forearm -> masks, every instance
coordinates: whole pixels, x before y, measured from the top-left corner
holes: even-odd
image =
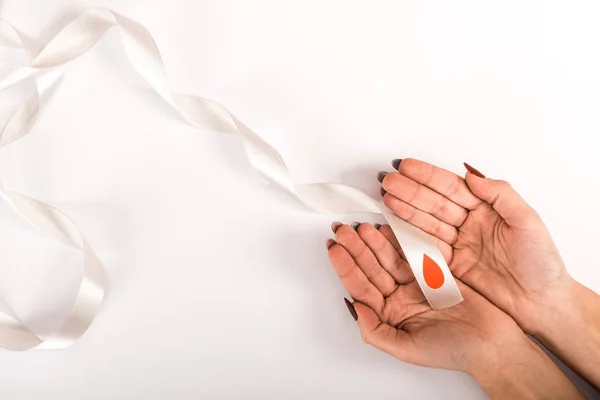
[[[549,305],[543,321],[533,334],[539,341],[597,389],[600,390],[600,296],[574,280],[568,296],[565,296],[559,304],[553,304]]]
[[[491,399],[585,399],[573,384],[541,349],[528,338],[524,337],[524,343],[514,348],[511,354],[499,354],[500,359],[490,363],[484,368],[471,373]]]

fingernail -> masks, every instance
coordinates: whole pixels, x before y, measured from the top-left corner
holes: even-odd
[[[375,229],[379,229],[381,226],[381,224],[377,223],[374,224]]]
[[[340,222],[336,221],[332,223],[331,228],[334,234],[337,230],[340,226],[344,225]]]
[[[381,171],[380,171],[377,176],[377,178],[379,182],[383,182],[383,180],[388,173],[389,172]]]
[[[355,222],[357,221],[353,222],[352,223],[351,225],[354,230],[357,230],[361,223],[359,222]]]
[[[385,188],[384,190],[382,186],[380,189],[380,193],[382,197],[386,194]]]
[[[334,245],[337,243],[336,241],[330,238],[326,240],[326,246],[328,250]]]
[[[485,178],[485,175],[484,175],[476,169],[471,166],[467,163],[463,163],[468,172],[480,178]]]
[[[392,165],[394,169],[398,170],[399,167],[401,162],[402,162],[402,159],[395,159],[392,161]]]
[[[358,320],[358,316],[355,309],[354,305],[346,298],[344,298],[345,303],[350,313],[356,322]]]

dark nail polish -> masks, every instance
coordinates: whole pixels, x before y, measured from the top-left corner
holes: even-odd
[[[358,316],[355,309],[354,305],[346,298],[344,298],[345,303],[348,309],[355,321],[357,321],[358,320]]]
[[[326,246],[328,250],[334,245],[337,243],[336,241],[330,238],[326,240]]]
[[[467,163],[463,163],[468,172],[480,178],[485,178],[485,175],[484,175],[476,169],[471,166]]]
[[[398,170],[399,167],[401,162],[402,162],[402,159],[395,159],[392,161],[392,165],[394,169]]]
[[[382,197],[386,194],[385,188],[384,190],[382,186],[380,189],[380,193]]]
[[[361,223],[359,222],[355,222],[357,221],[353,222],[352,223],[351,225],[354,230],[357,230]]]
[[[381,171],[380,171],[377,176],[377,178],[379,182],[383,182],[383,181],[385,177],[388,173],[389,172]]]
[[[340,222],[336,221],[332,223],[331,228],[334,234],[337,230],[340,226],[344,225]]]
[[[381,224],[377,223],[374,224],[375,229],[379,229],[381,226]]]

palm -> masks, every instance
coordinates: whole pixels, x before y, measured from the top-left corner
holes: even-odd
[[[502,287],[503,292],[517,291],[521,290],[510,269],[510,254],[506,251],[511,248],[515,237],[501,218],[487,203],[483,203],[471,211],[463,224],[458,230],[457,240],[452,246],[452,254],[449,266],[455,276],[471,285],[483,289],[488,288]],[[500,293],[498,297],[506,297],[507,293]]]
[[[370,333],[363,338],[368,342],[377,345],[369,335],[384,326],[389,330],[387,337],[396,339],[384,342],[391,347],[382,349],[401,359],[419,365],[467,371],[474,369],[476,361],[481,359],[481,352],[498,351],[492,348],[500,343],[512,342],[506,332],[521,332],[513,320],[507,315],[460,281],[457,281],[465,300],[456,306],[442,310],[431,310],[408,265],[401,255],[400,248],[389,226],[384,226],[377,230],[369,224],[361,224],[357,231],[346,225],[335,227],[337,243],[329,248],[330,260],[351,296],[357,301],[356,308],[361,314],[361,324],[371,325],[364,331]]]
[[[519,310],[537,302],[546,295],[545,291],[559,281],[565,270],[557,251],[542,224],[533,224],[532,228],[527,230],[509,227],[501,216],[488,203],[482,203],[470,212],[464,223],[459,229],[458,239],[453,246],[453,255],[450,266],[455,276],[473,287],[500,307],[513,315],[523,324],[528,323],[524,318],[520,318]]]
[[[463,179],[449,172],[416,160],[404,160],[400,166],[399,172],[386,176],[382,186],[387,192],[383,201],[399,216],[434,236],[454,275],[511,315],[525,328],[534,313],[533,308],[558,286],[565,282],[566,271],[559,254],[546,228],[536,213],[519,198],[515,198],[513,202],[519,201],[518,217],[508,221],[500,215],[496,208],[507,208],[507,202],[493,206],[474,194]],[[491,196],[499,204],[498,197],[486,192],[485,180],[476,177],[471,177],[483,196]]]
[[[511,318],[467,286],[457,281],[464,298],[463,302],[450,308],[439,310],[429,310],[407,318],[401,325],[401,329],[408,333],[417,351],[418,356],[406,361],[425,366],[430,366],[448,369],[450,365],[455,365],[458,358],[462,364],[459,369],[467,372],[470,368],[475,368],[474,364],[480,357],[482,351],[491,352],[497,350],[490,347],[501,341],[507,331],[512,331],[520,330]]]

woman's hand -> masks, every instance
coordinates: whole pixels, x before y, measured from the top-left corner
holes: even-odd
[[[402,257],[400,248],[389,226],[382,226],[379,230],[369,224],[360,224],[355,231],[351,226],[334,223],[332,227],[336,235],[337,242],[330,239],[328,245],[330,260],[342,282],[355,301],[354,305],[347,301],[349,309],[358,322],[363,340],[404,361],[418,365],[463,371],[473,375],[491,397],[517,398],[579,398],[580,394],[544,353],[525,335],[512,318],[467,286],[457,281],[465,300],[456,306],[442,310],[432,310],[423,295],[407,263]]]
[[[572,280],[567,273],[563,262],[545,226],[535,211],[505,182],[482,178],[472,173],[467,173],[466,180],[450,172],[418,160],[406,159],[399,164],[398,172],[386,174],[382,182],[384,203],[398,216],[434,236],[454,275],[472,287],[510,315],[528,332],[536,332],[542,311],[539,304],[551,304],[561,301],[571,290]]]
[[[594,297],[569,276],[562,259],[546,227],[538,215],[509,184],[503,181],[488,179],[468,165],[465,179],[450,172],[418,160],[406,159],[399,163],[398,172],[378,175],[382,182],[384,203],[398,216],[434,236],[454,275],[513,317],[526,332],[535,335],[578,371],[600,386],[600,372],[595,372],[594,361],[585,347],[574,343],[568,351],[560,347],[576,332],[568,332],[568,325],[575,326],[578,331],[589,329],[596,323],[600,334],[600,313],[585,315],[581,297]],[[600,339],[598,344],[595,364],[600,360]]]

